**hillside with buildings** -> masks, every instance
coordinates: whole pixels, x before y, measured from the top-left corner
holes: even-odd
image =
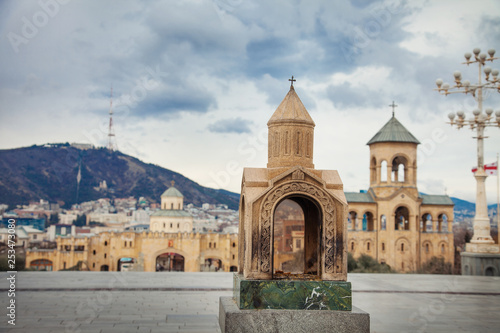
[[[136,158],[117,151],[112,151],[102,148],[96,148],[79,145],[61,144],[46,145],[4,150],[0,150],[0,203],[14,206],[42,199],[51,202],[56,202],[62,207],[70,208],[72,204],[106,198],[144,197],[151,202],[155,203],[171,181],[175,181],[176,186],[184,194],[186,202],[199,206],[204,203],[215,204],[223,204],[233,209],[237,209],[239,200],[239,194],[204,187],[176,172],[151,164],[145,163]]]

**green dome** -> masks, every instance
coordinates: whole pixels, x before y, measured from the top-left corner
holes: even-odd
[[[164,192],[161,196],[162,197],[183,197],[182,193],[179,190],[172,186]]]
[[[372,138],[367,144],[368,145],[380,142],[404,142],[420,144],[417,138],[411,134],[393,115],[392,117]]]

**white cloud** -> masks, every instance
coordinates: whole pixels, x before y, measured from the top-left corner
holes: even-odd
[[[242,167],[265,167],[267,160],[266,123],[287,92],[291,74],[297,78],[296,90],[316,122],[315,163],[318,168],[339,170],[348,191],[368,188],[368,148],[365,144],[391,116],[389,105],[395,99],[397,117],[421,142],[432,137],[432,129],[442,129],[448,138],[437,144],[419,168],[419,185],[424,192],[441,193],[445,186],[449,194],[473,201],[475,194],[474,180],[468,170],[475,161],[474,132],[457,131],[444,123],[448,112],[473,108],[471,96],[441,96],[432,90],[437,76],[449,80],[454,70],[461,68],[465,77],[474,78],[474,69],[461,66],[462,54],[476,46],[486,49],[499,43],[500,4],[491,0],[479,6],[469,1],[377,1],[369,4],[361,1],[230,1],[195,0],[178,2],[96,1],[72,2],[59,6],[58,12],[20,45],[17,54],[8,38],[0,40],[0,149],[52,142],[83,141],[105,145],[110,85],[114,90],[116,135],[120,149],[144,160],[180,172],[203,185],[212,185],[239,192]],[[6,37],[10,32],[23,36],[24,25],[42,10],[38,2],[3,2],[0,6],[0,34]],[[490,162],[496,155],[500,141],[500,130],[490,127],[485,145],[485,160]],[[239,118],[247,122],[248,128],[212,132],[207,127]],[[485,103],[497,107],[500,98],[491,95]],[[494,186],[488,184],[489,201],[495,200]],[[158,69],[161,74],[153,78],[149,71]],[[126,96],[135,98],[127,105]]]

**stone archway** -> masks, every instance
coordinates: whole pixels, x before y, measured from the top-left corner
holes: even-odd
[[[177,253],[173,252],[168,252],[160,254],[156,258],[156,272],[162,271],[166,271],[170,272],[172,271],[177,272],[181,272],[185,271],[185,257]]]
[[[186,264],[189,268],[189,266],[188,262],[192,259],[192,255],[191,257],[185,253],[185,252],[175,248],[169,247],[168,248],[164,248],[161,250],[156,251],[148,256],[147,258],[147,262],[144,267],[148,269],[144,271],[154,272],[157,271],[158,266],[157,265],[157,260],[160,255],[169,253],[170,254],[177,254],[183,257],[184,259],[184,271],[186,268]]]
[[[320,249],[318,250],[319,270],[322,279],[332,279],[336,273],[342,274],[344,255],[345,250],[343,247],[343,221],[337,221],[336,208],[336,203],[333,197],[320,187],[306,182],[298,181],[292,181],[281,184],[275,187],[266,195],[261,205],[260,214],[259,268],[260,272],[272,277],[272,257],[273,241],[272,232],[273,228],[274,212],[278,204],[287,197],[300,197],[314,204],[318,207],[318,213],[321,217],[318,233],[321,241]]]
[[[286,197],[278,203],[273,213],[273,278],[277,279],[286,278],[291,275],[314,275],[318,276],[320,272],[319,268],[320,262],[318,253],[319,253],[321,222],[322,219],[318,205],[307,197],[292,195]],[[293,213],[295,216],[288,215]]]
[[[30,262],[30,268],[33,268],[34,270],[41,271],[52,271],[53,269],[53,263],[51,260],[45,259],[37,259]]]

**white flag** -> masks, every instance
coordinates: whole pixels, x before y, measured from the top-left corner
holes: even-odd
[[[495,163],[492,163],[484,165],[484,169],[487,175],[497,175],[498,171],[498,169],[497,162],[493,162]]]
[[[498,171],[498,169],[497,162],[493,162],[495,163],[492,163],[484,165],[484,170],[487,176],[488,175],[493,176],[497,175]],[[471,170],[474,174],[477,170],[477,167],[475,167]]]

